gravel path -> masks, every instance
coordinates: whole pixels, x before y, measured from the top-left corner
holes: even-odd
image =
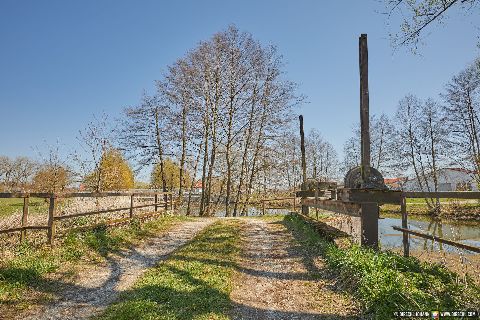
[[[146,269],[155,265],[158,261],[163,260],[173,251],[185,244],[206,227],[215,221],[215,219],[198,219],[175,226],[164,234],[156,238],[151,239],[139,247],[133,248],[118,255],[109,256],[107,265],[85,270],[80,273],[74,284],[65,284],[59,299],[28,315],[21,315],[16,319],[87,319],[98,314],[114,301],[120,292],[132,286],[136,279],[140,277]]]
[[[246,219],[242,232],[244,246],[243,253],[240,263],[240,271],[231,297],[235,304],[233,315],[233,319],[355,319],[358,312],[354,302],[347,296],[335,289],[334,281],[329,278],[322,261],[317,257],[312,258],[305,255],[300,246],[296,244],[290,232],[279,222],[270,222],[258,219]]]

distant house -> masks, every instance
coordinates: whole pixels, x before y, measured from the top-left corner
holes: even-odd
[[[443,168],[438,170],[437,169],[438,183],[438,191],[478,191],[478,186],[474,177],[475,172],[459,168]],[[426,179],[427,181],[427,186],[423,180],[422,182],[423,190],[422,189],[417,179],[415,178],[407,180],[403,185],[403,189],[407,191],[421,191],[434,190],[434,183],[432,174],[428,174]]]
[[[202,180],[199,180],[195,182],[194,185],[192,192],[195,194],[200,194],[202,191]]]
[[[396,178],[384,178],[384,182],[387,187],[392,190],[402,190],[404,184],[408,179],[404,177],[398,177]]]

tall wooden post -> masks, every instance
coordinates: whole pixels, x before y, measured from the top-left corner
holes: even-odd
[[[173,212],[174,208],[173,195],[173,193],[170,193],[170,208]]]
[[[262,215],[265,215],[266,211],[265,204],[265,199],[262,199]]]
[[[359,60],[360,82],[360,111],[361,133],[361,165],[362,181],[365,183],[370,171],[370,142],[369,119],[369,99],[368,76],[368,55],[367,36],[366,34],[362,34],[359,39]]]
[[[304,132],[303,123],[303,116],[301,115],[299,116],[300,126],[301,150],[302,164],[302,191],[306,192],[307,188],[306,167],[305,146]],[[306,206],[302,205],[302,214],[308,215],[309,214],[309,210],[308,206]],[[302,195],[302,199],[306,199],[305,195]]]
[[[29,203],[29,196],[27,195],[23,200],[23,211],[21,223],[22,227],[24,227],[27,225],[28,221]],[[26,238],[26,231],[24,228],[21,232],[20,239],[20,241],[24,241]]]
[[[166,213],[168,210],[168,194],[164,192],[163,194],[164,204],[164,209]]]
[[[293,210],[295,213],[296,209],[296,193],[294,189],[293,196]]]
[[[158,195],[156,192],[154,196],[154,202],[155,204],[154,209],[155,207],[155,212],[159,211],[158,210]]]
[[[48,244],[52,246],[54,245],[55,229],[55,220],[54,220],[56,212],[56,198],[53,194],[50,198],[49,204],[48,225],[48,233],[47,231]]]
[[[130,203],[129,218],[131,219],[133,218],[133,214],[134,200],[134,194],[132,194],[130,198],[132,199],[130,199]]]
[[[378,225],[379,207],[377,203],[370,202],[366,202],[361,204],[361,246],[369,247],[374,249],[378,249]]]
[[[407,229],[408,227],[408,217],[406,207],[406,198],[404,194],[402,192],[401,200],[401,204],[402,224],[402,228]],[[409,234],[405,232],[403,232],[403,246],[404,256],[407,257],[409,256]]]

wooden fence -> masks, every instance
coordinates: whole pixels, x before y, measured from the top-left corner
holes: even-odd
[[[403,248],[404,256],[409,257],[409,234],[413,235],[473,252],[480,253],[480,248],[455,241],[446,239],[425,233],[408,229],[408,214],[406,206],[406,198],[428,198],[473,199],[480,199],[480,192],[405,192],[385,190],[349,189],[339,189],[330,193],[330,196],[335,198],[324,197],[320,199],[319,194],[324,196],[329,194],[325,189],[318,192],[298,192],[297,194],[302,197],[302,212],[308,212],[308,208],[319,208],[336,213],[360,218],[361,245],[369,247],[378,248],[378,231],[379,205],[387,203],[400,205],[402,216],[402,226],[393,226],[392,228],[403,233]]]
[[[409,242],[409,235],[411,234],[422,238],[427,239],[473,252],[480,253],[480,248],[473,246],[450,240],[439,237],[421,232],[408,229],[408,214],[406,204],[406,199],[411,198],[424,198],[439,199],[443,198],[458,199],[480,199],[480,192],[463,191],[459,192],[401,192],[401,199],[402,227],[394,226],[393,229],[403,233],[403,248],[404,256],[408,258],[410,249]]]
[[[128,217],[119,219],[104,221],[101,225],[108,225],[117,224],[131,220],[134,218],[146,218],[154,215],[161,211],[174,210],[174,201],[172,192],[161,193],[145,192],[120,192],[88,193],[74,192],[72,193],[0,193],[0,198],[23,198],[23,206],[21,223],[20,227],[5,229],[0,230],[0,234],[4,234],[20,232],[20,241],[26,240],[27,234],[27,230],[47,230],[47,243],[53,246],[56,230],[56,223],[63,220],[81,217],[128,210],[129,214]],[[69,214],[57,215],[57,200],[61,198],[92,198],[119,197],[124,196],[130,197],[130,206],[110,209],[98,210]],[[47,224],[42,226],[36,225],[28,225],[29,203],[29,198],[38,198],[49,199],[48,217]],[[153,197],[154,202],[150,204],[134,205],[134,201],[135,197]],[[149,207],[154,207],[154,212],[145,214],[135,215],[133,209],[146,208]]]

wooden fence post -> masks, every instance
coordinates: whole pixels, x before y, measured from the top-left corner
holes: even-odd
[[[27,225],[28,221],[29,203],[29,195],[27,195],[23,200],[23,212],[22,217],[21,226],[24,227]],[[21,232],[20,240],[23,241],[26,239],[26,231],[24,228]]]
[[[49,206],[48,223],[48,233],[47,231],[48,244],[52,246],[54,245],[55,229],[55,219],[54,221],[56,210],[56,197],[57,196],[53,195],[50,198]]]
[[[134,198],[134,194],[132,193],[130,201],[130,207],[129,216],[131,220],[133,218],[133,214]]]
[[[296,211],[296,194],[294,191],[293,200],[293,211]]]
[[[264,211],[266,210],[265,207],[265,199],[262,199],[262,215],[265,215],[266,212]]]
[[[378,249],[378,226],[379,208],[378,203],[370,202],[366,202],[361,204],[361,246],[364,246],[372,248],[376,250]]]
[[[163,196],[164,202],[164,206],[165,212],[168,211],[168,196],[164,191]]]
[[[408,216],[406,208],[406,198],[404,194],[402,192],[401,200],[401,204],[402,224],[402,228],[408,229]],[[409,234],[405,232],[402,232],[403,236],[403,246],[404,256],[407,257],[409,256]]]
[[[319,184],[317,183],[316,182],[315,193],[314,191],[315,201],[315,205],[317,205],[319,192],[318,191]],[[318,219],[318,208],[315,208],[316,218],[317,221]]]
[[[171,193],[170,196],[170,210],[173,211],[174,209],[173,197],[173,193]]]
[[[159,211],[158,210],[158,195],[156,192],[154,196],[154,202],[155,204],[154,209],[155,207],[155,212]]]

